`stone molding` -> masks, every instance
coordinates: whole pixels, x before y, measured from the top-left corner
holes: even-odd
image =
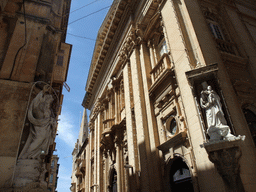
[[[163,152],[164,153],[168,152],[169,150],[170,149],[175,147],[181,144],[184,144],[187,140],[187,132],[185,131],[183,131],[174,136],[170,139],[168,140],[164,143],[158,146],[157,148]]]
[[[111,42],[114,37],[116,31],[127,6],[127,2],[125,1],[119,1],[116,5],[112,7],[106,17],[107,18],[109,19],[104,20],[104,21],[99,31],[98,38],[97,37],[98,42],[95,46],[95,50],[94,50],[92,62],[88,77],[86,88],[86,91],[91,92],[93,88],[97,78],[98,78],[99,72],[103,64],[110,46]]]

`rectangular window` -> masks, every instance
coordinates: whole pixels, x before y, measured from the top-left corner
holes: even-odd
[[[60,55],[59,55],[57,59],[57,65],[62,66],[63,66],[63,64],[64,56]]]
[[[51,163],[51,168],[53,168],[55,163],[55,161],[53,159]]]
[[[215,37],[215,38],[219,39],[224,40],[224,37],[222,32],[221,29],[218,24],[210,23],[209,22],[210,28],[212,32]]]
[[[53,183],[53,173],[52,175],[51,173],[49,182],[52,183]]]
[[[165,39],[163,38],[159,44],[158,47],[159,52],[159,56],[162,57],[163,54],[168,53],[167,45]]]
[[[161,41],[160,48],[160,52],[159,50],[160,56],[161,58],[163,54],[168,53],[166,42],[165,39],[162,43]]]

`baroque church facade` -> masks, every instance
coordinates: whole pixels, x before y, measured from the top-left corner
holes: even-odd
[[[72,191],[128,192],[137,191],[149,192],[176,191],[214,192],[219,191],[255,191],[256,185],[256,166],[255,162],[256,154],[255,146],[256,120],[256,89],[255,85],[256,71],[256,1],[248,0],[143,0],[139,1],[131,0],[115,0],[112,5],[98,33],[86,86],[86,92],[83,102],[83,106],[90,110],[89,121],[89,136],[84,143],[83,152],[83,157],[79,156],[74,160],[82,164],[76,167],[76,176],[80,183],[72,183]]]
[[[13,192],[20,191],[24,192],[33,191],[41,192],[46,191],[56,191],[57,184],[58,164],[58,157],[52,153],[55,151],[55,139],[57,131],[58,117],[61,111],[62,100],[63,98],[62,92],[63,86],[69,87],[65,83],[66,80],[72,45],[65,43],[67,26],[71,0],[1,0],[0,5],[0,133],[0,191],[9,192]]]

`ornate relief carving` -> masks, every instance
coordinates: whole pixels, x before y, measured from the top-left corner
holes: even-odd
[[[104,108],[103,109],[104,105],[101,104],[103,103],[98,100],[95,105],[92,111],[91,112],[92,115],[91,118],[90,122],[94,120],[97,116],[99,112],[101,112]]]
[[[204,146],[209,156],[210,161],[213,162],[216,167],[219,174],[220,174],[224,181],[229,191],[239,192],[243,192],[244,190],[243,185],[241,181],[240,174],[240,169],[239,160],[242,154],[240,149],[239,144],[242,141],[240,140],[236,141],[223,141],[218,143],[210,144],[212,143],[204,144]]]
[[[118,129],[117,131],[116,129],[116,132],[114,142],[118,145],[120,145],[118,146],[122,145],[123,141],[123,130]]]
[[[90,132],[94,131],[94,122],[93,124],[91,120],[88,125]]]
[[[121,51],[119,55],[120,59],[120,61],[118,62],[124,63],[128,60],[131,53],[135,46],[140,44],[142,40],[141,35],[141,30],[139,29],[134,29],[132,30],[131,30],[123,45],[123,48],[122,46]]]

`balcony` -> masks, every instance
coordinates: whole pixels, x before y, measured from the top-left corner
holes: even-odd
[[[168,55],[168,53],[164,53],[166,54],[163,54],[161,58],[157,64],[152,70],[150,73],[153,81],[153,83],[157,81],[163,74],[170,70],[171,70],[172,66],[170,59]]]
[[[150,73],[151,74],[152,84],[151,88],[149,89],[150,95],[159,87],[159,84],[166,80],[169,75],[170,75],[173,70],[173,64],[172,64],[168,53],[166,53],[162,55],[162,56],[155,67],[154,67]]]
[[[114,124],[115,118],[108,118],[110,119],[103,120],[104,129],[106,129],[113,126]]]
[[[236,55],[237,55],[236,47],[235,43],[230,42],[220,39],[216,39],[217,46],[220,51],[231,54]]]
[[[113,143],[114,139],[115,131],[124,127],[126,121],[125,120],[124,118],[120,123],[116,124],[113,123],[115,122],[113,122],[112,126],[108,128],[104,128],[103,132],[102,132],[101,137],[100,144],[101,142],[101,147],[107,147],[105,148],[110,149],[113,147],[114,141]],[[105,122],[112,121],[113,121],[115,120],[113,119],[107,119],[109,120],[105,120]]]

